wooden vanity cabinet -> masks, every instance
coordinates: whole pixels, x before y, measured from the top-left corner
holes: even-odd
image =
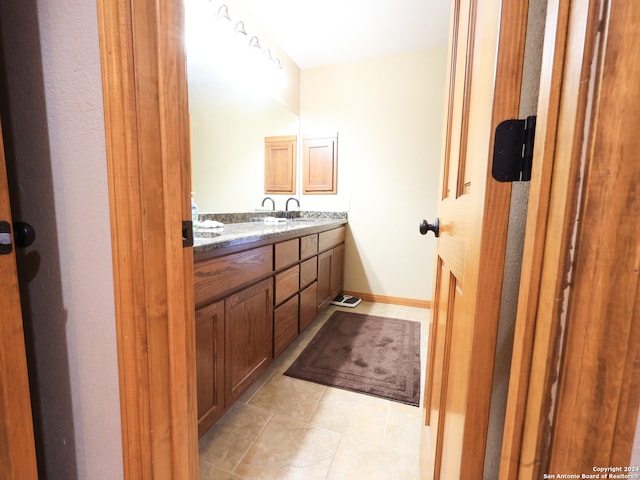
[[[268,278],[225,299],[225,396],[227,405],[231,405],[267,368],[273,358],[272,346],[273,338],[273,296],[272,279]]]
[[[196,353],[198,420],[198,431],[201,436],[243,392],[266,370],[268,366],[316,317],[342,289],[345,226],[208,258],[196,262],[194,269],[196,313]]]
[[[196,360],[198,431],[200,436],[221,416],[225,409],[224,395],[224,302],[220,301],[198,309],[195,314],[196,336]]]

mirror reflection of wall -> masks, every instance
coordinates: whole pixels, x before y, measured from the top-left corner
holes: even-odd
[[[200,0],[186,0],[187,24],[187,64],[191,141],[192,189],[201,212],[221,213],[251,211],[257,208],[264,197],[264,138],[270,136],[299,135],[299,116],[273,97],[282,97],[283,92],[270,91],[266,89],[252,88],[251,82],[244,82],[224,71],[229,61],[229,56],[238,55],[237,62],[243,61],[241,56],[232,50],[232,46],[224,43],[224,39],[211,32],[211,22],[215,22],[215,14],[219,7],[218,3]],[[269,43],[269,39],[255,27],[235,2],[226,1],[233,25],[241,18],[249,35],[259,34],[261,42],[277,52],[275,45]],[[297,91],[299,72],[282,53],[278,51],[289,77],[295,78],[282,88]],[[284,209],[284,200],[276,197],[276,207]],[[198,40],[197,49],[188,45]]]

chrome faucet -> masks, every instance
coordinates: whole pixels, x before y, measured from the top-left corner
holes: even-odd
[[[264,207],[267,200],[270,200],[272,203],[272,210],[275,211],[275,201],[270,197],[265,197],[260,205]]]
[[[293,200],[295,201],[299,209],[300,207],[300,205],[299,200],[294,197],[291,197],[287,199],[285,209],[287,211],[289,211],[288,206],[290,201]]]

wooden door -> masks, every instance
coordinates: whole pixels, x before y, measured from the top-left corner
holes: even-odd
[[[421,468],[423,478],[445,479],[482,478],[506,240],[511,185],[497,182],[490,177],[493,134],[498,122],[518,115],[527,9],[527,2],[502,2],[498,0],[453,0],[447,121],[438,212],[440,227],[437,251],[433,313],[427,369],[428,375],[425,399],[425,414],[429,428],[423,437]]]
[[[15,245],[11,245],[11,252],[7,254],[0,254],[0,274],[2,289],[0,296],[0,378],[0,478],[9,480],[18,479],[37,479],[35,448],[26,358],[15,252]],[[12,225],[2,133],[2,129],[0,124],[0,221]],[[6,247],[7,241],[13,243],[12,238],[5,235],[0,239],[0,248]]]

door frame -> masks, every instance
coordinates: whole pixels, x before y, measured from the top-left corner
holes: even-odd
[[[97,0],[103,87],[113,259],[124,473],[126,479],[197,478],[198,466],[195,364],[195,321],[192,248],[183,248],[182,220],[190,219],[190,167],[187,90],[183,41],[183,7],[180,1],[128,0]]]
[[[548,0],[539,99],[537,129],[512,363],[506,414],[500,480],[542,478],[544,473],[593,473],[593,467],[626,466],[630,460],[640,399],[640,348],[632,342],[617,344],[613,353],[609,331],[638,333],[638,306],[633,306],[634,296],[619,295],[620,285],[608,279],[613,272],[622,274],[621,268],[613,270],[615,258],[604,262],[586,253],[600,249],[620,252],[623,244],[636,241],[640,233],[636,219],[628,216],[616,195],[599,187],[622,170],[624,149],[628,159],[640,150],[632,135],[613,139],[611,133],[616,114],[622,119],[626,111],[620,106],[624,88],[604,88],[612,93],[605,108],[620,109],[599,125],[600,90],[607,75],[604,65],[607,49],[612,49],[625,65],[640,48],[640,35],[628,27],[631,11],[619,0]],[[596,159],[593,149],[607,142],[616,147]],[[589,309],[604,309],[609,297],[616,299],[608,315],[598,315]],[[592,233],[593,226],[616,225],[616,232]],[[590,175],[595,166],[610,173],[599,177]],[[608,402],[604,402],[598,390],[605,381]],[[623,283],[634,284],[634,275],[627,270]],[[618,35],[618,45],[609,44],[610,31]],[[617,11],[616,23],[609,18],[613,8]]]
[[[187,92],[182,45],[182,2],[142,0],[97,0],[98,5],[112,233],[123,447],[125,479],[197,478],[198,462],[195,381],[195,350],[192,249],[182,249],[181,220],[189,218],[189,165]],[[568,222],[578,194],[575,188],[564,188],[574,180],[575,168],[567,168],[574,156],[564,159],[556,153],[559,110],[562,103],[574,98],[577,103],[585,91],[567,81],[567,62],[572,59],[581,66],[590,44],[584,40],[568,52],[568,30],[562,24],[568,17],[576,33],[582,30],[594,35],[593,25],[574,13],[590,11],[588,0],[575,0],[576,8],[569,13],[570,0],[550,0],[547,29],[557,28],[545,45],[542,85],[547,85],[539,109],[546,109],[547,119],[539,118],[536,151],[539,168],[534,168],[516,332],[516,339],[506,423],[514,422],[503,447],[503,465],[523,465],[522,450],[532,448],[531,462],[544,462],[548,455],[549,438],[540,429],[551,428],[542,419],[551,406],[545,400],[551,392],[550,373],[559,369],[559,356],[553,356],[551,362],[531,363],[532,353],[557,353],[554,334],[560,318],[556,315],[543,317],[544,297],[555,291],[540,280],[544,273],[557,287],[564,274],[564,262],[570,250]],[[567,206],[557,233],[550,215],[559,204]],[[637,392],[623,403],[637,416]],[[584,113],[575,117],[574,129],[583,129],[586,121]],[[535,478],[530,470],[526,476],[500,478]]]

